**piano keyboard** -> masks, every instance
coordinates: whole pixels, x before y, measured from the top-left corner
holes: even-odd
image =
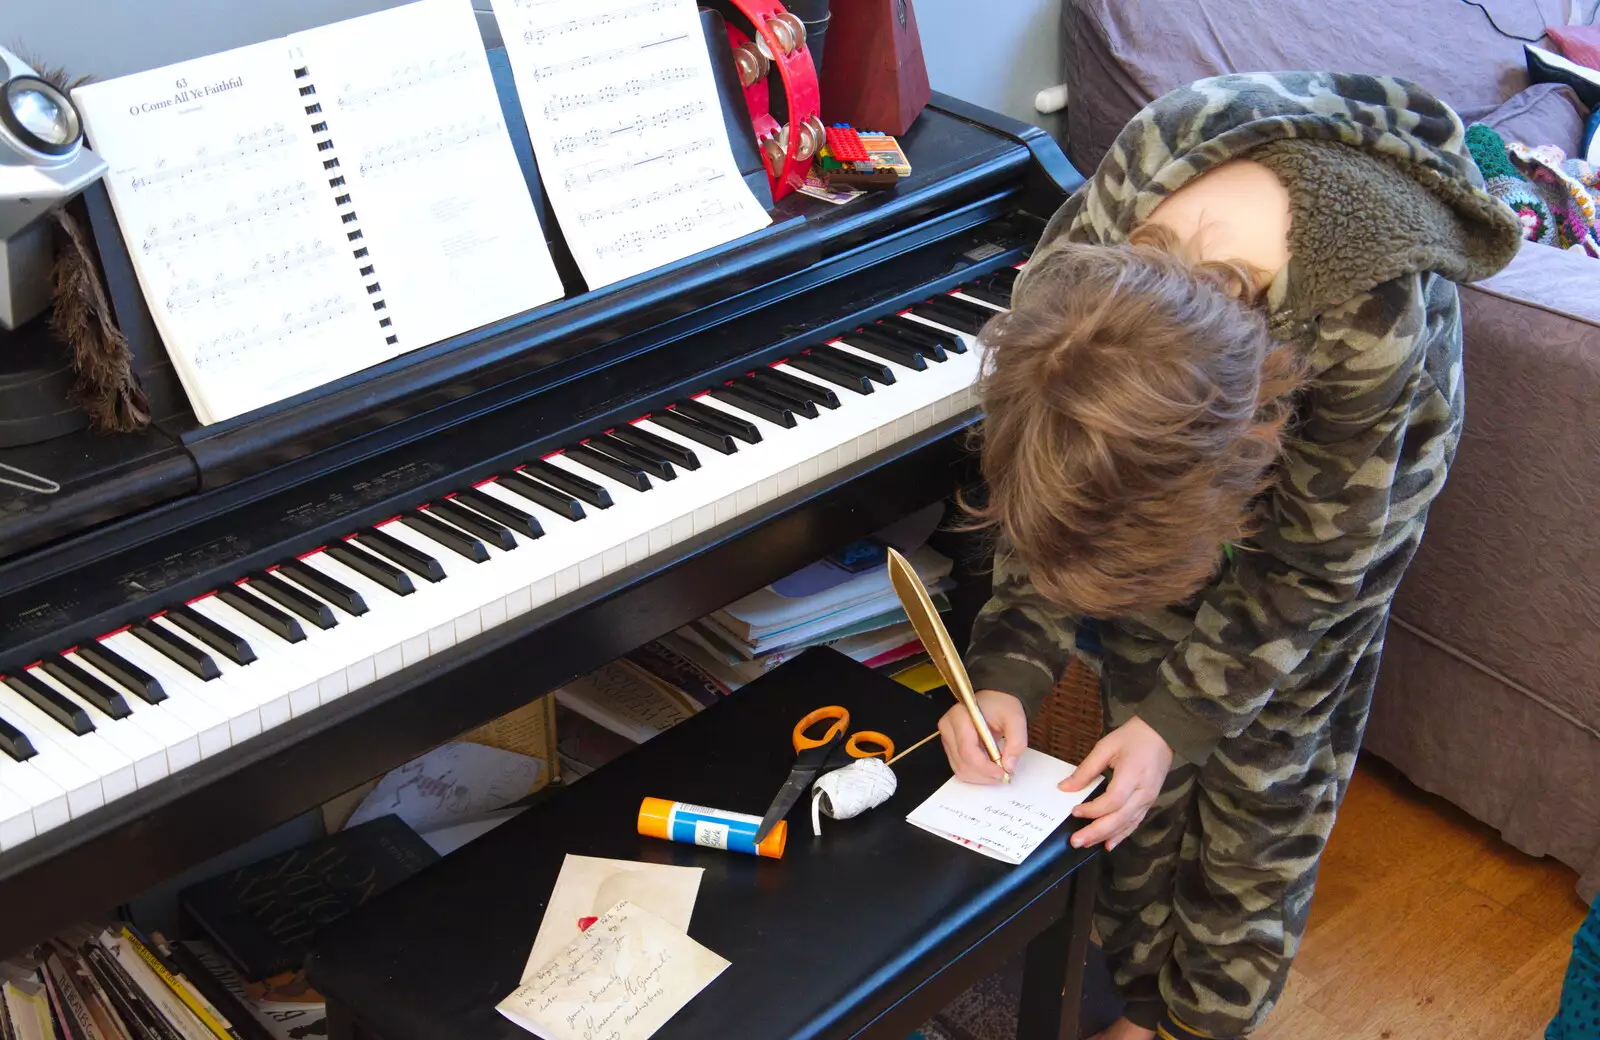
[[[798,354],[498,475],[228,585],[0,678],[0,850],[11,848],[285,722],[718,525],[974,406],[981,359],[975,336],[985,320],[1007,306],[1016,271],[1007,269]]]

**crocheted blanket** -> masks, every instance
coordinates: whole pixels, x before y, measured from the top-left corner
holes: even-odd
[[[1534,146],[1506,140],[1484,124],[1475,124],[1466,131],[1466,143],[1485,180],[1488,191],[1509,205],[1523,224],[1526,239],[1564,249],[1577,249],[1600,259],[1600,167],[1568,156],[1559,148],[1551,145]]]

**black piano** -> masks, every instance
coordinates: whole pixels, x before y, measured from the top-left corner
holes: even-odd
[[[149,887],[947,494],[971,460],[962,435],[979,418],[972,384],[981,364],[974,334],[1007,302],[1016,271],[1052,211],[1081,178],[1040,130],[939,95],[902,141],[915,170],[894,189],[841,206],[795,194],[780,202],[767,231],[605,290],[582,293],[227,423],[200,428],[169,393],[162,422],[137,436],[99,437],[85,431],[0,454],[1,460],[61,481],[53,497],[0,486],[0,956],[10,954],[70,923],[108,910]],[[105,268],[125,311],[131,277],[109,257]],[[103,199],[95,230],[109,232]]]

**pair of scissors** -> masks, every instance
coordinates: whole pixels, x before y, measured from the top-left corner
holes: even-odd
[[[754,839],[758,845],[819,775],[845,764],[846,760],[880,757],[887,761],[894,756],[894,743],[886,735],[873,731],[859,731],[844,738],[850,722],[850,712],[840,705],[817,708],[796,723],[791,735],[797,758],[789,776],[765,815]],[[807,732],[820,722],[832,722],[819,737],[809,736]]]

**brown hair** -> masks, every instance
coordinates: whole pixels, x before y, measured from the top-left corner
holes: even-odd
[[[1125,615],[1182,602],[1203,587],[1216,571],[1224,545],[1249,535],[1251,500],[1268,487],[1302,368],[1292,348],[1275,344],[1257,300],[1255,272],[1244,264],[1198,260],[1167,229],[1146,224],[1123,246],[1066,245],[1041,252],[1018,284],[1011,310],[991,320],[980,335],[988,350],[981,390],[987,416],[982,429],[982,470],[990,491],[985,506],[967,506],[973,528],[996,528],[1042,594],[1071,611],[1102,617]]]

